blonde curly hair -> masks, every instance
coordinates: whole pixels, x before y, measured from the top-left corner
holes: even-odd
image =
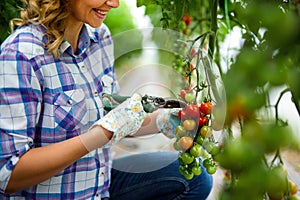
[[[59,53],[58,49],[62,42],[64,38],[65,24],[65,19],[69,16],[68,4],[68,0],[22,0],[24,4],[24,8],[21,8],[20,14],[20,18],[12,19],[10,24],[12,31],[15,26],[22,26],[30,24],[39,24],[43,25],[46,29],[46,33],[48,41],[46,45],[49,53],[53,53],[55,57],[59,57]]]

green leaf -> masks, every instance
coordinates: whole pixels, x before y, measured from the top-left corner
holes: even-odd
[[[174,5],[175,6],[174,11],[176,13],[174,13],[176,20],[181,20],[184,14],[185,8],[185,1],[179,0],[175,0]]]
[[[155,4],[156,6],[156,0],[137,0],[137,7],[144,6],[142,5],[149,6],[147,5]]]

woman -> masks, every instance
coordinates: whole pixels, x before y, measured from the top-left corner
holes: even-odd
[[[159,159],[168,160],[176,159],[176,153],[151,154],[134,156],[114,161],[116,169],[112,169],[112,158],[109,146],[128,135],[139,135],[158,132],[164,129],[157,125],[156,120],[157,116],[168,116],[157,112],[148,115],[143,111],[139,95],[135,94],[106,115],[103,109],[101,98],[103,93],[114,93],[119,91],[113,68],[113,45],[109,31],[103,22],[108,12],[113,8],[117,8],[119,4],[118,0],[24,0],[25,8],[21,12],[21,19],[13,21],[19,27],[1,44],[0,65],[0,106],[1,110],[0,119],[1,142],[0,155],[0,199],[161,199],[206,199],[211,189],[212,181],[210,176],[205,173],[189,181],[185,180],[178,172],[178,165],[177,161],[157,170],[140,173],[135,173],[118,170],[119,165],[144,167],[142,161],[146,156],[148,161],[159,163]]]

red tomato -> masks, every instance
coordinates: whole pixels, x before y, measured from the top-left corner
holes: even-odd
[[[182,19],[183,23],[184,21],[186,25],[189,26],[192,22],[192,18],[189,14],[185,13]]]
[[[204,125],[207,125],[209,121],[210,120],[206,117],[202,115],[201,114],[198,120],[198,126],[200,126],[200,127]]]
[[[197,53],[197,52],[194,48],[192,49],[191,50],[190,54],[191,56],[192,59]]]
[[[188,118],[188,112],[187,114],[186,110],[179,110],[178,115],[178,117],[180,120],[184,120]]]
[[[197,105],[193,104],[189,104],[188,106],[187,104],[186,110],[187,114],[192,117],[194,118],[198,118],[200,115],[199,109]]]
[[[212,102],[205,102],[201,103],[199,108],[200,112],[201,112],[206,115],[209,114],[211,114],[212,108]]]
[[[187,92],[186,90],[181,90],[180,93],[180,97],[184,100],[185,100],[185,96]]]
[[[190,64],[190,69],[191,71],[195,69],[195,67],[191,62]]]

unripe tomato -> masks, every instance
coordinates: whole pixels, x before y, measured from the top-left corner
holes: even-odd
[[[199,157],[195,157],[194,161],[189,165],[193,166],[200,166],[200,161]]]
[[[269,171],[267,190],[267,192],[268,196],[272,199],[282,199],[284,195],[286,192],[288,184],[287,179],[287,172],[283,165],[279,165],[274,167]]]
[[[213,162],[211,158],[207,158],[203,160],[203,166],[206,168],[211,165],[213,165]]]
[[[192,173],[195,175],[200,175],[202,172],[202,168],[199,166],[193,166],[192,169]]]
[[[210,127],[206,125],[205,125],[203,126],[202,126],[200,130],[200,135],[201,133],[202,137],[206,138],[211,137],[212,133],[212,131],[211,127]]]
[[[190,153],[186,152],[185,152],[181,154],[181,158],[184,163],[187,164],[191,164],[194,160],[195,159]]]
[[[300,200],[300,196],[296,195],[291,195],[293,196],[289,196],[287,200]]]
[[[180,164],[178,168],[178,169],[180,173],[180,174],[184,175],[186,170],[187,170],[186,165],[182,164]]]
[[[186,93],[185,97],[185,101],[189,103],[193,103],[194,102],[196,97],[194,93],[193,92],[190,92]]]
[[[196,142],[201,145],[202,143],[203,145],[204,139],[201,135],[200,135],[198,135],[196,139]]]
[[[196,125],[196,123],[194,119],[186,119],[185,121],[184,119],[183,125],[185,129],[190,131],[195,129]]]
[[[187,26],[185,22],[184,21],[180,21],[178,25],[178,27],[180,31],[185,30]]]
[[[217,155],[220,151],[220,148],[218,144],[214,143],[213,144],[211,150],[208,152],[213,156]]]
[[[213,164],[214,165],[209,165],[206,169],[209,174],[213,174],[216,173],[217,169],[217,166]]]
[[[193,145],[193,139],[191,137],[187,136],[184,136],[180,138],[179,141],[180,147],[185,150],[186,150],[192,147]]]
[[[182,150],[180,144],[179,143],[179,139],[177,142],[176,140],[173,144],[173,148],[178,151]]]
[[[298,191],[298,187],[296,183],[290,180],[287,182],[289,183],[289,187],[290,193],[291,195],[295,195]]]
[[[184,173],[184,177],[188,180],[191,180],[194,176],[194,174],[193,173],[188,171],[187,169]]]
[[[176,127],[175,134],[177,137],[181,137],[185,135],[186,133],[186,129],[181,125],[180,125]]]
[[[200,156],[202,152],[202,148],[201,145],[197,144],[195,144],[195,145],[191,147],[190,152],[190,154],[194,156],[195,157],[199,157]]]

